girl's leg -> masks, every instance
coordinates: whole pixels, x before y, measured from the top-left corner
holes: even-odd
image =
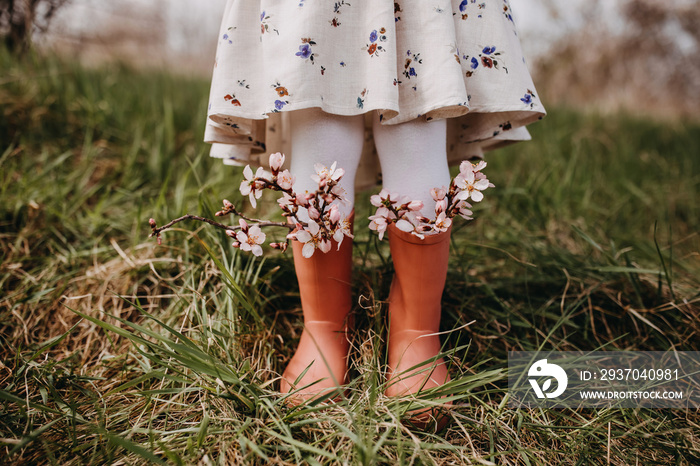
[[[392,396],[414,393],[443,384],[450,379],[443,360],[426,362],[438,354],[441,348],[438,334],[441,315],[441,298],[446,279],[449,250],[450,231],[428,236],[423,240],[409,233],[400,231],[392,225],[388,230],[392,258],[395,268],[389,299],[388,376],[389,383],[386,394]],[[374,137],[382,167],[384,186],[387,190],[424,202],[423,215],[434,218],[434,202],[430,194],[430,188],[448,186],[450,179],[446,155],[446,125],[444,120],[428,122],[415,121],[397,125],[381,125],[375,120]],[[422,363],[423,367],[407,372],[410,368]]]
[[[409,196],[413,200],[421,200],[424,204],[423,215],[430,218],[435,218],[434,209],[435,203],[430,194],[431,189],[449,185],[450,179],[446,150],[446,120],[429,121],[429,122],[415,120],[397,125],[382,125],[375,114],[373,125],[374,139],[382,169],[383,187],[389,191]]]
[[[345,382],[349,347],[346,333],[348,326],[347,318],[352,305],[350,284],[352,260],[352,240],[346,239],[339,250],[335,244],[328,253],[317,252],[310,258],[303,258],[300,244],[293,240],[292,247],[304,318],[304,329],[297,349],[283,374],[280,391],[285,392],[301,389],[293,398],[299,400],[312,397],[336,388]],[[305,190],[314,191],[317,187],[310,177],[314,172],[314,164],[320,163],[328,167],[334,162],[346,172],[339,184],[345,189],[349,202],[343,214],[350,215],[354,199],[354,179],[364,140],[364,126],[363,117],[344,117],[327,114],[317,109],[296,111],[292,118],[292,158],[290,171],[296,177],[295,190],[300,193]],[[305,370],[304,376],[297,380]]]
[[[329,168],[336,161],[338,166],[345,170],[345,174],[339,185],[345,190],[348,203],[341,212],[349,214],[354,204],[354,182],[364,142],[364,119],[363,115],[353,116],[341,116],[326,113],[316,108],[295,111],[291,116],[292,152],[290,171],[296,178],[295,187],[296,192],[315,191],[318,187],[310,177],[315,173],[314,166],[317,162]]]

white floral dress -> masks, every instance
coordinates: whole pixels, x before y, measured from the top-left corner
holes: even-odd
[[[281,151],[292,157],[289,150],[289,125],[284,122],[294,110],[316,107],[333,114],[352,115],[378,113],[382,124],[392,125],[416,119],[448,119],[448,159],[453,164],[469,158],[482,157],[484,152],[511,142],[530,139],[525,125],[542,118],[545,113],[525,63],[508,0],[228,0],[222,20],[212,81],[205,136],[205,141],[213,143],[211,155],[234,165],[265,165],[268,153]],[[358,188],[374,185],[378,179],[378,166],[369,130],[357,178]]]

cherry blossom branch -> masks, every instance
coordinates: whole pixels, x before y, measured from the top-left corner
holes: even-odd
[[[235,226],[225,225],[207,218],[191,214],[187,214],[157,228],[155,219],[149,219],[149,224],[152,229],[152,233],[148,237],[156,237],[159,245],[161,242],[160,233],[172,227],[176,224],[186,220],[194,220],[206,223],[221,229],[228,231],[237,231],[241,229],[241,226]],[[264,221],[261,220],[256,223],[259,227],[267,227],[271,226],[280,227],[285,227],[291,231],[296,227],[288,223]]]
[[[271,174],[259,167],[254,174],[250,166],[246,166],[243,172],[244,178],[240,185],[241,194],[248,196],[252,206],[256,208],[256,203],[265,189],[282,192],[283,197],[277,200],[283,216],[288,218],[288,222],[270,222],[245,216],[239,212],[231,202],[225,199],[222,210],[217,212],[216,216],[234,215],[239,217],[239,226],[228,226],[209,219],[189,214],[174,220],[164,226],[158,228],[154,219],[148,220],[152,230],[151,236],[157,236],[160,245],[160,232],[184,220],[190,219],[201,221],[225,230],[227,235],[235,239],[233,246],[257,255],[262,255],[262,245],[267,238],[260,228],[272,226],[287,228],[288,232],[283,243],[269,243],[272,248],[286,250],[290,240],[295,239],[303,243],[302,254],[309,258],[317,248],[326,253],[330,250],[332,239],[340,246],[345,236],[353,237],[348,220],[340,215],[338,203],[345,202],[344,192],[338,184],[344,173],[343,168],[336,168],[336,162],[329,168],[316,163],[314,167],[316,174],[311,177],[318,185],[318,189],[312,193],[295,193],[292,188],[295,180],[288,170],[281,170],[285,157],[282,153],[270,154],[269,162]]]
[[[381,240],[390,223],[395,223],[400,230],[411,233],[423,239],[426,234],[445,232],[450,226],[453,218],[458,215],[467,220],[472,220],[471,204],[466,201],[470,199],[475,202],[480,202],[484,197],[481,191],[494,186],[481,171],[486,166],[486,162],[481,161],[477,165],[467,161],[460,163],[460,173],[450,183],[449,187],[433,188],[430,193],[435,203],[435,219],[430,219],[420,214],[424,203],[383,190],[377,195],[373,195],[370,199],[372,204],[377,207],[376,213],[370,217],[370,229],[377,231]]]

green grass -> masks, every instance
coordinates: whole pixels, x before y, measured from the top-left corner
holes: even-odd
[[[698,412],[640,409],[560,410],[515,410],[505,407],[507,350],[564,349],[699,350],[700,268],[700,123],[689,121],[660,122],[634,115],[599,115],[552,108],[546,120],[532,127],[533,141],[502,150],[488,157],[487,175],[497,186],[478,207],[475,222],[457,224],[443,308],[444,343],[454,382],[420,402],[431,404],[442,394],[453,398],[452,424],[440,433],[417,433],[398,421],[409,402],[383,397],[384,315],[392,268],[387,246],[367,231],[368,192],[358,197],[354,281],[356,328],[353,334],[352,381],[339,404],[285,407],[276,383],[301,333],[301,318],[291,255],[269,254],[264,260],[235,251],[220,231],[193,223],[164,233],[161,247],[149,237],[148,217],[162,223],[186,213],[212,216],[224,196],[243,205],[237,190],[241,173],[209,159],[202,135],[209,83],[115,65],[91,70],[50,57],[13,58],[4,51],[0,53],[0,239],[0,462],[13,464],[52,463],[294,464],[299,463],[398,464],[697,464],[700,459]],[[270,212],[275,200],[269,196],[259,210]]]

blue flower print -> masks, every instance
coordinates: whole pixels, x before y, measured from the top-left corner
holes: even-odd
[[[294,55],[306,60],[310,60],[313,64],[315,55],[310,47],[317,44],[310,38],[301,38],[302,43],[299,47],[299,51]]]
[[[482,69],[495,69],[502,70],[506,73],[508,73],[508,69],[505,65],[502,51],[497,51],[497,46],[484,46],[478,56],[479,57],[465,55],[461,58],[468,61],[470,69],[466,71],[466,76],[469,77],[473,76],[480,64]]]
[[[378,30],[380,31],[374,30],[370,32],[369,38],[369,42],[363,50],[367,50],[368,54],[371,56],[378,56],[380,52],[384,52],[386,49],[376,41],[383,42],[387,41],[386,30],[387,28],[383,27]]]
[[[265,17],[265,11],[263,10],[260,16],[260,21],[263,21]]]
[[[461,14],[461,20],[466,20],[471,16],[468,12],[468,6],[471,4],[475,4],[477,0],[462,0],[458,8]],[[482,14],[483,13],[479,12],[485,9],[485,3],[481,3],[477,6],[479,11],[476,12],[476,18],[482,18]],[[472,17],[474,17],[474,13],[472,11]]]
[[[281,100],[290,96],[288,89],[279,82],[274,82],[271,86],[275,91],[275,93],[278,98],[274,100],[274,109],[270,110],[274,113],[281,111],[285,106],[289,104],[289,100]]]
[[[234,43],[233,42],[232,38],[229,34],[230,31],[237,28],[233,27],[228,27],[226,32],[222,35],[222,39],[230,44]]]
[[[311,48],[309,44],[303,44],[299,46],[299,51],[295,55],[305,59],[309,58],[311,55]]]
[[[533,108],[536,104],[536,102],[532,99],[537,97],[535,95],[530,89],[527,89],[527,90],[523,97],[519,99],[525,104],[525,105],[531,107],[529,108]]]
[[[404,69],[403,74],[407,79],[411,79],[413,77],[417,77],[416,66],[422,64],[422,58],[420,57],[420,53],[413,53],[408,49],[407,54],[408,58],[405,59]],[[415,91],[415,86],[413,86]]]

